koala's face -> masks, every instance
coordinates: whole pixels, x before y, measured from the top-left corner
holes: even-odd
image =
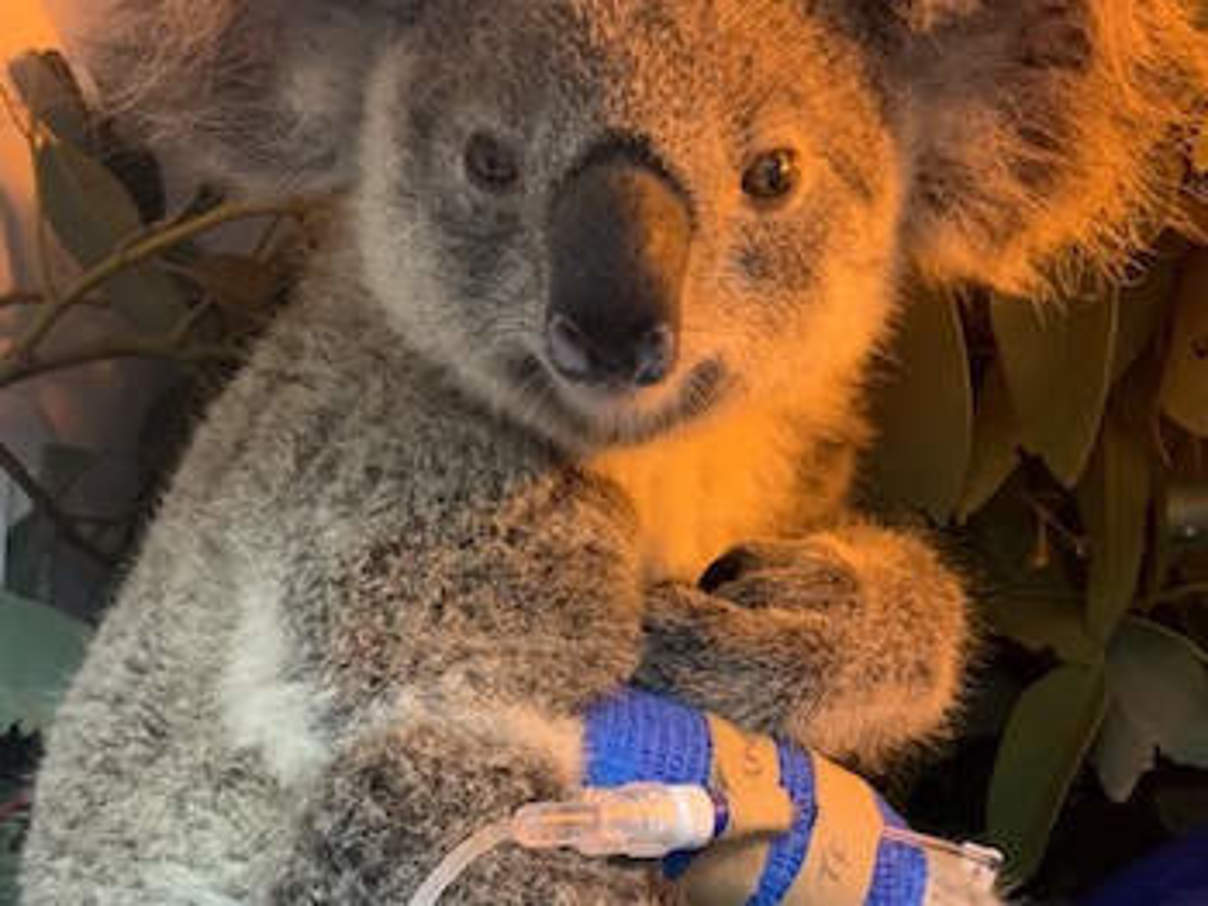
[[[894,154],[873,92],[833,22],[818,22],[789,2],[670,0],[636,3],[601,0],[466,0],[444,4],[411,28],[372,74],[357,200],[360,241],[371,288],[405,332],[488,398],[564,442],[580,446],[637,440],[723,410],[752,394],[831,392],[834,381],[849,380],[883,323],[899,193]]]
[[[364,263],[360,275],[413,345],[427,345],[472,390],[566,443],[583,447],[642,438],[750,399],[794,395],[797,415],[846,409],[859,364],[883,324],[898,270],[941,284],[978,280],[1012,296],[1044,293],[1056,262],[1119,263],[1182,192],[1180,168],[1168,166],[1171,139],[1198,133],[1208,84],[1208,46],[1197,0],[443,0],[91,0],[106,25],[86,42],[101,95],[157,140],[174,143],[208,175],[246,190],[353,193],[352,222]]]

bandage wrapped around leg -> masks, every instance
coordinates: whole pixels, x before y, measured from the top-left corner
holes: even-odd
[[[864,781],[822,757],[786,741],[745,733],[722,719],[645,692],[630,689],[597,704],[588,714],[585,732],[585,786],[609,788],[639,782],[701,785],[714,793],[718,806],[717,838],[700,852],[674,854],[663,861],[665,874],[680,881],[691,906],[919,906],[928,902],[929,856],[921,847],[885,837],[885,827],[904,827],[902,820]]]

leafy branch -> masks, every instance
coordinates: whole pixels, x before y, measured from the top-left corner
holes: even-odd
[[[0,357],[0,388],[54,370],[106,359],[140,356],[194,361],[211,357],[230,357],[232,352],[228,347],[188,344],[188,331],[199,320],[194,310],[185,314],[171,332],[161,337],[117,337],[103,343],[61,354],[53,358],[39,358],[37,349],[51,331],[70,310],[86,302],[91,293],[117,274],[224,224],[268,215],[289,217],[301,222],[309,208],[305,200],[296,199],[282,202],[229,202],[188,220],[151,227],[80,276],[66,292],[50,301],[37,294],[19,293],[0,298],[0,303],[38,304],[40,309],[33,323]]]
[[[156,165],[139,149],[128,148],[87,108],[65,62],[55,54],[30,53],[13,60],[9,71],[16,95],[0,87],[0,106],[26,141],[36,186],[37,213],[35,250],[39,287],[19,288],[0,296],[0,310],[17,329],[0,344],[0,391],[36,377],[97,362],[129,358],[156,359],[186,364],[235,361],[244,353],[247,337],[268,322],[288,271],[289,244],[306,232],[316,200],[295,197],[269,200],[224,200],[204,191],[179,214],[162,219],[162,205],[146,204],[146,197],[163,198]],[[9,447],[0,444],[0,472],[7,473],[62,539],[104,565],[113,566],[119,557],[101,548],[84,528],[88,521],[70,515]],[[268,219],[249,255],[214,254],[194,241],[230,223]],[[126,325],[86,339],[50,342],[81,308],[112,313]],[[79,266],[79,273],[63,286],[51,263],[52,238]],[[150,160],[141,182],[110,167],[109,160],[137,158]]]
[[[1137,262],[1138,278],[1121,287],[1090,281],[1055,307],[970,287],[958,299],[918,286],[908,299],[890,373],[881,381],[874,408],[880,442],[867,464],[873,501],[892,516],[922,517],[956,537],[976,579],[982,623],[1008,645],[994,669],[1002,698],[995,713],[995,763],[989,787],[976,792],[985,806],[983,834],[1008,855],[1007,875],[1019,883],[1039,873],[1058,817],[1077,778],[1100,785],[1104,798],[1120,802],[1131,796],[1140,777],[1157,768],[1156,751],[1178,765],[1208,769],[1208,672],[1193,652],[1208,647],[1208,621],[1190,616],[1208,597],[1208,418],[1208,248],[1170,229],[1157,239],[1154,253]]]

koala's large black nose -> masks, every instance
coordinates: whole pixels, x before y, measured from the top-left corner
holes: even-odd
[[[627,379],[640,386],[649,386],[660,382],[670,370],[675,361],[675,337],[670,325],[659,324],[644,333],[622,341],[618,347],[601,346],[573,321],[561,314],[553,314],[547,325],[547,342],[549,357],[559,372],[569,380],[586,382],[610,378]]]
[[[551,226],[551,292],[546,325],[547,353],[552,364],[568,381],[650,386],[664,379],[672,370],[677,356],[681,292],[692,232],[691,214],[683,197],[663,174],[644,164],[619,159],[592,164],[572,177],[559,193],[554,205]]]

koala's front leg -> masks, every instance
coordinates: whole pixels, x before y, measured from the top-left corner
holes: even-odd
[[[641,682],[755,729],[787,734],[834,757],[874,770],[906,745],[941,732],[960,689],[970,636],[962,585],[927,544],[910,534],[857,523],[791,541],[758,542],[736,548],[714,563],[697,588],[668,584],[652,589],[648,599],[647,650],[638,674]]]
[[[569,797],[579,778],[582,708],[628,681],[641,655],[641,584],[629,510],[609,487],[568,467],[516,473],[472,495],[438,487],[429,509],[370,540],[333,585],[339,589],[323,609],[322,632],[313,650],[332,686],[337,743],[323,772],[307,789],[293,825],[285,865],[273,880],[268,903],[317,905],[404,904],[442,857],[471,833],[531,800]],[[449,901],[464,904],[653,904],[646,875],[562,856],[536,856],[505,849],[476,867]]]
[[[629,679],[641,653],[642,587],[630,511],[608,486],[570,468],[555,467],[531,477],[513,479],[502,494],[436,510],[434,516],[369,542],[340,579],[339,599],[332,602],[316,652],[336,681],[342,712],[389,709],[399,697],[415,696],[472,704],[482,710],[520,704],[568,716]],[[462,496],[442,492],[441,497],[460,502]]]
[[[272,906],[403,906],[446,854],[476,831],[510,814],[520,803],[564,798],[576,777],[573,760],[560,756],[578,745],[576,722],[541,721],[531,714],[478,719],[469,713],[417,716],[396,730],[366,738],[350,748],[324,777],[306,808],[293,852],[266,900]],[[668,889],[646,866],[589,859],[565,852],[529,852],[507,843],[478,858],[441,898],[441,903],[469,906],[655,906],[668,901]]]

